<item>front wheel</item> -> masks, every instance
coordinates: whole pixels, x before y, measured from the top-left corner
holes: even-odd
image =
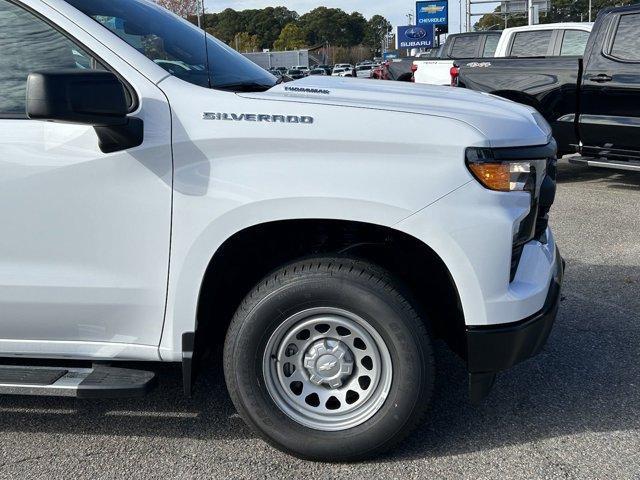
[[[338,461],[361,459],[388,449],[405,437],[422,419],[428,406],[433,388],[434,370],[432,348],[424,324],[410,305],[399,292],[388,274],[374,265],[359,260],[340,258],[316,258],[288,265],[259,283],[243,302],[232,321],[225,344],[225,376],[232,399],[242,417],[254,430],[277,448],[307,459]]]

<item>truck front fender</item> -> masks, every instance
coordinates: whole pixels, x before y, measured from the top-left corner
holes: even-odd
[[[184,333],[195,331],[199,296],[202,282],[208,267],[218,250],[226,241],[245,229],[272,222],[309,219],[350,221],[386,227],[390,227],[413,213],[397,206],[360,200],[337,198],[283,198],[262,201],[243,205],[226,213],[208,224],[197,236],[190,246],[183,251],[174,249],[172,253],[166,315],[160,347],[161,358],[166,361],[180,361],[182,354],[182,337]]]

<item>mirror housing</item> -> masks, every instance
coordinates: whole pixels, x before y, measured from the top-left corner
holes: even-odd
[[[110,72],[95,70],[51,70],[31,73],[27,81],[27,115],[31,119],[96,126],[107,126],[122,125],[126,123],[128,106],[123,86],[116,76]]]
[[[151,35],[151,29],[140,24],[138,24],[128,21],[124,21],[124,33],[126,34],[140,36],[144,36]]]
[[[27,81],[26,112],[29,119],[94,126],[98,135],[100,149],[106,153],[132,148],[142,143],[143,129],[142,120],[128,117],[128,103],[124,87],[118,78],[111,72],[96,70],[72,70],[49,70],[30,73]]]

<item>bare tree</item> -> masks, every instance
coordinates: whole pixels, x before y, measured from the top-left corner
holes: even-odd
[[[156,0],[156,3],[182,17],[185,18],[196,16],[199,14],[200,0]]]

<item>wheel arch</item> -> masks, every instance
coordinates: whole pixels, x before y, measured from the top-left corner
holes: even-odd
[[[265,222],[247,227],[228,237],[211,258],[201,281],[195,322],[197,342],[203,347],[222,343],[233,314],[246,294],[266,275],[283,264],[311,256],[333,254],[357,257],[379,265],[389,271],[400,283],[404,292],[424,319],[429,319],[429,325],[438,336],[444,338],[454,350],[461,354],[465,351],[464,316],[456,284],[444,261],[432,248],[417,238],[388,226],[358,221],[327,219],[289,219]]]

